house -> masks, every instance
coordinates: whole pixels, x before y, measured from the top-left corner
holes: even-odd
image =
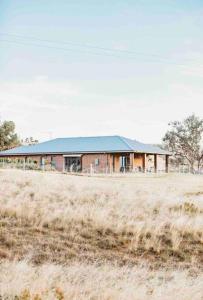
[[[147,144],[144,144],[134,140],[120,136],[98,136],[96,137],[84,137],[62,138],[58,138],[37,144],[33,145],[17,147],[6,151],[0,152],[0,158],[2,161],[13,162],[24,162],[24,164],[33,163],[40,168],[44,168],[50,166],[59,171],[71,171],[94,172],[106,172],[110,173],[114,172],[137,171],[153,171],[157,172],[161,167],[161,160],[163,166],[163,158],[164,160],[164,168],[161,169],[168,173],[170,152],[164,151],[158,147]]]

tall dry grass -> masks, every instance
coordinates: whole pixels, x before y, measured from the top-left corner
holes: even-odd
[[[194,277],[190,275],[188,271],[175,270],[173,271],[154,271],[145,266],[136,267],[126,266],[121,267],[104,263],[103,265],[79,263],[72,264],[66,267],[46,264],[39,267],[34,267],[24,262],[19,263],[5,263],[1,265],[0,282],[0,287],[1,295],[6,299],[18,299],[22,300],[29,299],[50,299],[48,300],[56,299],[79,300],[89,299],[108,300],[127,300],[125,299],[143,300],[147,299],[160,300],[178,299],[183,300],[202,300],[203,274]]]
[[[16,171],[0,171],[0,256],[1,260],[0,293],[4,298],[16,296],[27,299],[38,297],[45,299],[96,299],[173,299],[173,293],[179,293],[179,299],[201,299],[203,292],[202,278],[203,250],[203,177],[188,175],[135,176],[127,177],[106,177],[96,178],[92,177],[70,176],[59,174]]]

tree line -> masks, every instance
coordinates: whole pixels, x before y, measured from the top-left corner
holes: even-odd
[[[174,121],[168,124],[169,128],[164,137],[163,138],[163,148],[171,152],[176,163],[183,164],[187,162],[193,171],[196,166],[199,170],[203,163],[203,119],[200,118],[193,114],[182,121]],[[0,151],[10,149],[23,144],[30,145],[38,143],[39,142],[31,137],[21,140],[20,139],[15,131],[15,123],[12,121],[5,121],[0,123]]]

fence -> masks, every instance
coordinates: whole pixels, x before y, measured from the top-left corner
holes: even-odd
[[[55,165],[50,163],[48,164],[43,164],[39,166],[37,163],[31,162],[27,162],[22,160],[17,162],[11,161],[0,161],[0,168],[9,169],[33,170],[40,170],[45,171],[56,170]],[[96,166],[92,163],[89,168],[86,168],[82,170],[80,168],[76,168],[72,167],[64,169],[64,172],[71,173],[75,173],[96,174],[100,174],[98,173],[105,174],[110,174],[114,173],[112,169],[113,168],[108,167],[102,168],[100,166]],[[129,173],[141,173],[143,172],[142,168],[136,167],[133,169],[129,166],[125,167],[121,167],[119,172],[117,173],[124,173],[122,174]],[[154,168],[150,167],[145,170],[146,173],[154,173]],[[160,173],[166,171],[161,169],[156,171]]]
[[[44,164],[40,166],[37,164],[33,162],[29,162],[21,161],[15,162],[3,161],[4,160],[0,161],[0,168],[3,169],[12,169],[31,170],[52,171],[56,171],[56,169],[54,165],[50,163],[48,164]],[[89,168],[83,169],[81,172],[81,169],[70,168],[69,170],[64,170],[64,172],[71,173],[71,174],[80,173],[93,175],[94,174],[112,174],[114,173],[112,169],[108,167],[103,168],[99,167],[96,166],[92,164]],[[119,172],[117,173],[124,174],[143,173],[164,173],[166,169],[159,169],[155,172],[155,168],[151,167],[146,168],[145,172],[144,172],[142,168],[138,168],[138,167],[133,169],[128,166],[129,167],[121,167]],[[190,166],[186,165],[180,165],[178,166],[170,166],[169,171],[171,173],[180,173],[185,174],[189,173],[194,174],[203,174],[203,167],[198,170],[192,170]]]
[[[180,165],[176,166],[170,166],[170,172],[173,173],[189,174],[201,174],[199,175],[203,174],[203,167],[199,168],[200,169],[196,168],[192,168],[188,165]]]

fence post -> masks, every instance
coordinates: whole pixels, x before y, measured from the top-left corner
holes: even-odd
[[[90,174],[91,176],[93,172],[93,168],[91,163],[90,165]]]

